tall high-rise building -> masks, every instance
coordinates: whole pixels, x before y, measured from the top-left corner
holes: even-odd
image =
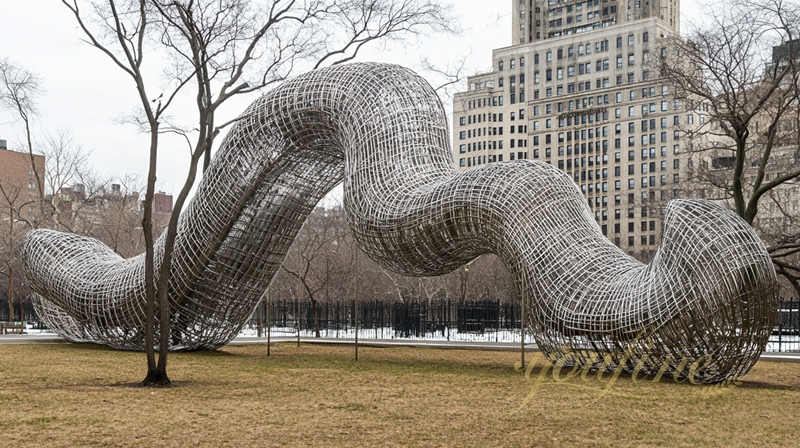
[[[671,95],[669,86],[659,75],[657,64],[659,56],[666,53],[669,40],[679,36],[679,0],[610,1],[606,0],[559,1],[553,0],[511,0],[513,5],[513,46],[493,50],[493,71],[469,77],[467,91],[456,94],[454,101],[454,158],[459,168],[464,170],[487,163],[530,159],[552,164],[574,179],[606,236],[626,252],[644,260],[652,256],[660,239],[663,212],[667,201],[678,196],[685,150],[682,146],[680,127],[693,119]]]
[[[36,176],[34,172],[34,166],[38,173],[40,181],[44,182],[45,168],[45,158],[41,155],[34,155],[32,165],[30,153],[7,150],[6,140],[0,140],[0,190],[0,217],[7,219],[12,213],[16,218],[17,214],[26,219],[38,219],[40,214],[38,205],[43,189],[43,185],[37,185]]]
[[[522,44],[576,34],[601,28],[605,28],[642,19],[657,18],[670,27],[676,34],[680,32],[679,26],[680,0],[642,0],[624,1],[606,0],[590,2],[586,1],[538,0],[512,0],[512,44]]]

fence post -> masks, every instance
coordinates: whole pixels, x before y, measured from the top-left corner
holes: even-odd
[[[266,314],[267,326],[267,337],[268,341],[267,350],[267,356],[270,356],[271,334],[271,290],[269,287],[267,290],[267,307],[266,305],[267,310]]]
[[[496,337],[496,344],[499,340],[500,325],[501,319],[500,321],[501,307],[500,302],[501,301],[497,300],[497,324],[495,333]]]
[[[521,325],[521,368],[524,369],[525,367],[525,314],[524,310],[525,310],[524,304],[520,307],[521,311],[520,319]]]
[[[358,341],[359,319],[358,311],[359,293],[359,283],[358,260],[358,252],[359,250],[356,246],[355,259],[355,294],[354,301],[355,323],[355,361],[358,361]]]

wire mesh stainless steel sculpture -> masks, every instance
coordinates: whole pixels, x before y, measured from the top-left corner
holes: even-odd
[[[567,365],[636,370],[644,373],[669,372],[703,382],[715,382],[742,376],[752,367],[769,336],[777,306],[776,277],[769,255],[751,228],[734,214],[706,201],[671,201],[666,212],[662,245],[649,266],[632,259],[604,237],[579,189],[567,175],[547,164],[524,160],[486,165],[459,174],[453,166],[446,115],[432,87],[409,70],[393,65],[355,64],[314,71],[288,82],[255,102],[227,136],[186,211],[182,214],[169,286],[173,349],[214,349],[232,340],[256,306],[309,213],[324,194],[344,178],[344,198],[348,221],[361,248],[384,267],[412,276],[437,276],[457,269],[483,253],[497,253],[514,275],[528,318],[528,329],[550,359]],[[144,257],[123,259],[96,240],[41,229],[30,233],[24,245],[25,264],[43,318],[68,339],[93,341],[124,349],[142,349],[144,329]],[[162,238],[157,242],[156,260],[163,249]]]

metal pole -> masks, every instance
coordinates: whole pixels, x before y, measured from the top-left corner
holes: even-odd
[[[300,347],[300,339],[301,323],[302,323],[300,311],[301,291],[301,283],[300,278],[298,275],[297,294],[297,307],[296,305],[297,313],[297,347]]]
[[[524,303],[521,302],[521,360],[521,368],[525,369],[525,320]]]
[[[358,341],[359,319],[358,309],[359,299],[359,283],[358,260],[358,249],[356,246],[355,259],[355,296],[354,301],[355,319],[355,361],[358,361]]]
[[[267,350],[267,356],[270,356],[271,334],[271,290],[272,289],[268,288],[267,293],[267,311],[266,315],[267,323],[267,337],[268,341]]]
[[[8,292],[9,312],[8,320],[9,324],[13,324],[13,269],[11,265],[11,258],[14,253],[14,238],[13,240],[14,230],[13,207],[9,203],[9,230],[10,228],[9,237],[10,235],[9,260],[7,261],[9,284]]]

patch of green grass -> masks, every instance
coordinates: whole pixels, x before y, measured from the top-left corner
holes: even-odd
[[[620,376],[610,388],[608,381],[591,374],[585,379],[544,374],[537,386],[540,369],[534,369],[528,378],[513,368],[519,353],[398,348],[359,348],[359,362],[354,362],[352,347],[283,344],[273,347],[269,358],[264,346],[229,347],[215,352],[170,354],[169,374],[176,387],[164,388],[134,387],[144,376],[144,354],[117,351],[92,345],[5,345],[0,350],[0,430],[9,446],[555,446],[785,446],[794,440],[800,412],[800,363],[759,363],[739,386],[714,389],[666,380],[657,383]],[[525,401],[534,386],[538,389]]]

